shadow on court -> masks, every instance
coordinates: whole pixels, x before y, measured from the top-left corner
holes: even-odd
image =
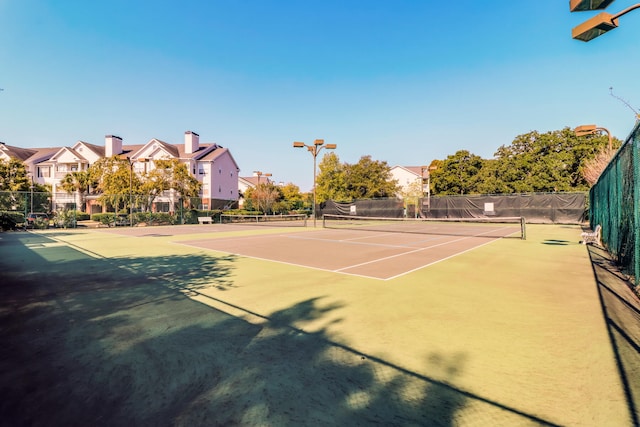
[[[640,426],[640,303],[628,285],[628,279],[623,275],[607,253],[603,249],[589,245],[589,253],[597,282],[599,296],[610,339],[627,399],[633,425]]]
[[[0,265],[3,277],[0,293],[0,328],[4,345],[0,362],[0,424],[5,425],[363,425],[367,424],[451,426],[463,418],[477,425],[553,425],[546,421],[454,387],[455,380],[464,375],[466,355],[431,353],[425,363],[444,380],[436,381],[331,341],[325,330],[309,334],[291,325],[318,320],[338,307],[323,304],[322,298],[311,299],[265,315],[251,313],[264,321],[251,323],[185,297],[185,290],[192,294],[211,287],[223,290],[233,285],[234,258],[197,255],[103,259],[32,233],[5,233],[0,236]]]

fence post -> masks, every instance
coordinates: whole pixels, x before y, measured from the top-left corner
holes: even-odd
[[[633,196],[633,219],[634,241],[634,285],[637,287],[640,282],[640,217],[639,208],[640,210],[640,172],[640,161],[639,157],[640,143],[640,132],[637,132],[640,128],[636,127],[636,131],[637,131],[633,137],[633,149],[632,153],[633,173],[633,181],[634,185]]]

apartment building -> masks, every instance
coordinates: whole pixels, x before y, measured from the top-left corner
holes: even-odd
[[[121,137],[113,135],[105,136],[104,147],[82,141],[78,141],[70,147],[32,148],[27,149],[0,144],[0,159],[16,158],[23,161],[33,181],[37,183],[50,186],[52,195],[52,210],[79,205],[78,195],[64,192],[60,186],[62,179],[69,173],[86,170],[99,159],[115,156],[127,158],[131,163],[133,172],[141,174],[154,168],[154,161],[159,160],[178,159],[202,185],[200,196],[201,200],[201,209],[214,209],[232,205],[238,202],[238,175],[240,170],[229,149],[214,143],[200,143],[200,135],[191,131],[186,131],[183,144],[171,144],[154,138],[144,144],[126,144]],[[155,200],[155,208],[159,211],[172,211],[178,196],[168,192]],[[92,213],[101,212],[106,208],[100,205],[96,197],[86,197],[86,210]]]

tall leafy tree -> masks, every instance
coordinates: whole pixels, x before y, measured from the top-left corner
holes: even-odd
[[[346,166],[346,174],[347,194],[353,199],[383,198],[394,197],[397,192],[398,186],[397,180],[393,180],[390,166],[384,161],[372,160],[371,156],[367,155],[361,157],[358,163]]]
[[[340,163],[338,156],[334,153],[327,153],[319,165],[320,171],[316,181],[316,198],[319,203],[330,199],[336,201],[349,201],[356,199],[394,197],[397,191],[397,181],[392,179],[391,169],[385,161],[372,160],[371,156],[362,156],[357,164]]]
[[[588,183],[585,179],[582,172],[585,162],[593,158],[600,149],[608,144],[608,138],[596,135],[585,137],[577,137],[572,129],[565,128],[561,130],[542,133],[535,131],[517,136],[511,145],[500,147],[496,153],[496,159],[499,163],[502,179],[510,187],[513,192],[545,192],[583,190],[588,189]],[[614,141],[614,145],[619,145],[619,141]]]
[[[431,184],[435,194],[471,194],[476,192],[479,174],[484,162],[482,158],[465,150],[460,150],[454,154],[447,157],[439,168],[431,172]]]
[[[324,155],[319,165],[319,172],[316,178],[316,198],[318,203],[328,200],[341,201],[349,201],[350,197],[348,193],[346,181],[346,166],[341,163],[337,154],[333,152]]]
[[[96,188],[100,193],[99,201],[103,204],[109,205],[119,209],[129,206],[129,202],[130,194],[139,194],[141,182],[136,173],[132,173],[132,167],[128,159],[115,156],[107,158],[102,158],[89,167],[89,176],[92,181],[96,183]]]
[[[143,176],[141,184],[140,191],[146,198],[145,203],[148,209],[156,198],[164,193],[173,191],[179,197],[190,200],[193,197],[197,197],[201,184],[193,177],[189,173],[185,164],[181,163],[176,159],[159,159],[154,161],[154,168]]]
[[[512,192],[508,185],[504,182],[499,169],[500,164],[497,160],[493,159],[483,160],[482,167],[476,177],[476,185],[475,192],[482,194],[495,194],[508,193]]]
[[[16,159],[11,158],[9,161],[0,160],[0,209],[5,210],[17,210],[24,211],[25,202],[24,197],[18,193],[29,191],[30,187],[30,182],[28,178],[26,169],[23,163]]]
[[[0,209],[21,211],[32,210],[32,205],[34,211],[47,211],[49,208],[49,202],[50,190],[47,186],[36,183],[30,178],[23,161],[12,158],[7,161],[0,159]]]
[[[16,159],[12,158],[7,161],[5,160],[0,160],[0,191],[8,191],[12,192],[19,191],[29,191],[30,187],[30,182],[24,163]]]
[[[304,197],[300,190],[298,186],[292,183],[289,183],[281,187],[283,201],[286,205],[286,210],[293,210],[302,209],[304,205]]]
[[[262,183],[257,186],[251,191],[250,196],[255,206],[257,206],[260,211],[266,214],[273,213],[273,208],[276,203],[277,202],[282,199],[282,193],[281,189],[272,183]]]
[[[577,137],[572,129],[566,128],[561,130],[542,133],[534,131],[516,137],[510,145],[498,147],[493,159],[485,160],[464,150],[459,151],[442,162],[431,174],[433,194],[470,194],[581,191],[588,189],[590,183],[585,179],[586,171],[595,155],[608,145],[608,137],[600,135]],[[613,148],[620,146],[620,141],[614,138]]]
[[[201,187],[201,183],[194,177],[190,174],[187,165],[178,161],[177,159],[172,159],[170,160],[159,161],[162,162],[167,162],[163,165],[171,171],[171,178],[170,189],[175,191],[180,196],[185,199],[198,198]]]

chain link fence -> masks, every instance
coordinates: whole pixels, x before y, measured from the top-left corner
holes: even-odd
[[[640,258],[639,254],[640,248],[640,185],[639,181],[640,177],[640,120],[635,126],[629,136],[605,169],[594,186],[590,189],[590,223],[592,230],[598,225],[602,226],[601,237],[602,243],[607,250],[616,260],[625,273],[633,277],[635,286],[639,283]]]
[[[20,228],[30,226],[34,228],[47,228],[51,226],[63,228],[73,228],[83,221],[92,221],[106,226],[182,224],[198,224],[198,217],[206,216],[218,219],[222,211],[237,207],[237,201],[194,198],[183,198],[178,196],[125,194],[112,194],[90,195],[78,193],[58,193],[23,191],[0,191],[0,219],[3,229]],[[35,217],[34,213],[38,214],[37,221],[28,222],[30,217]]]

